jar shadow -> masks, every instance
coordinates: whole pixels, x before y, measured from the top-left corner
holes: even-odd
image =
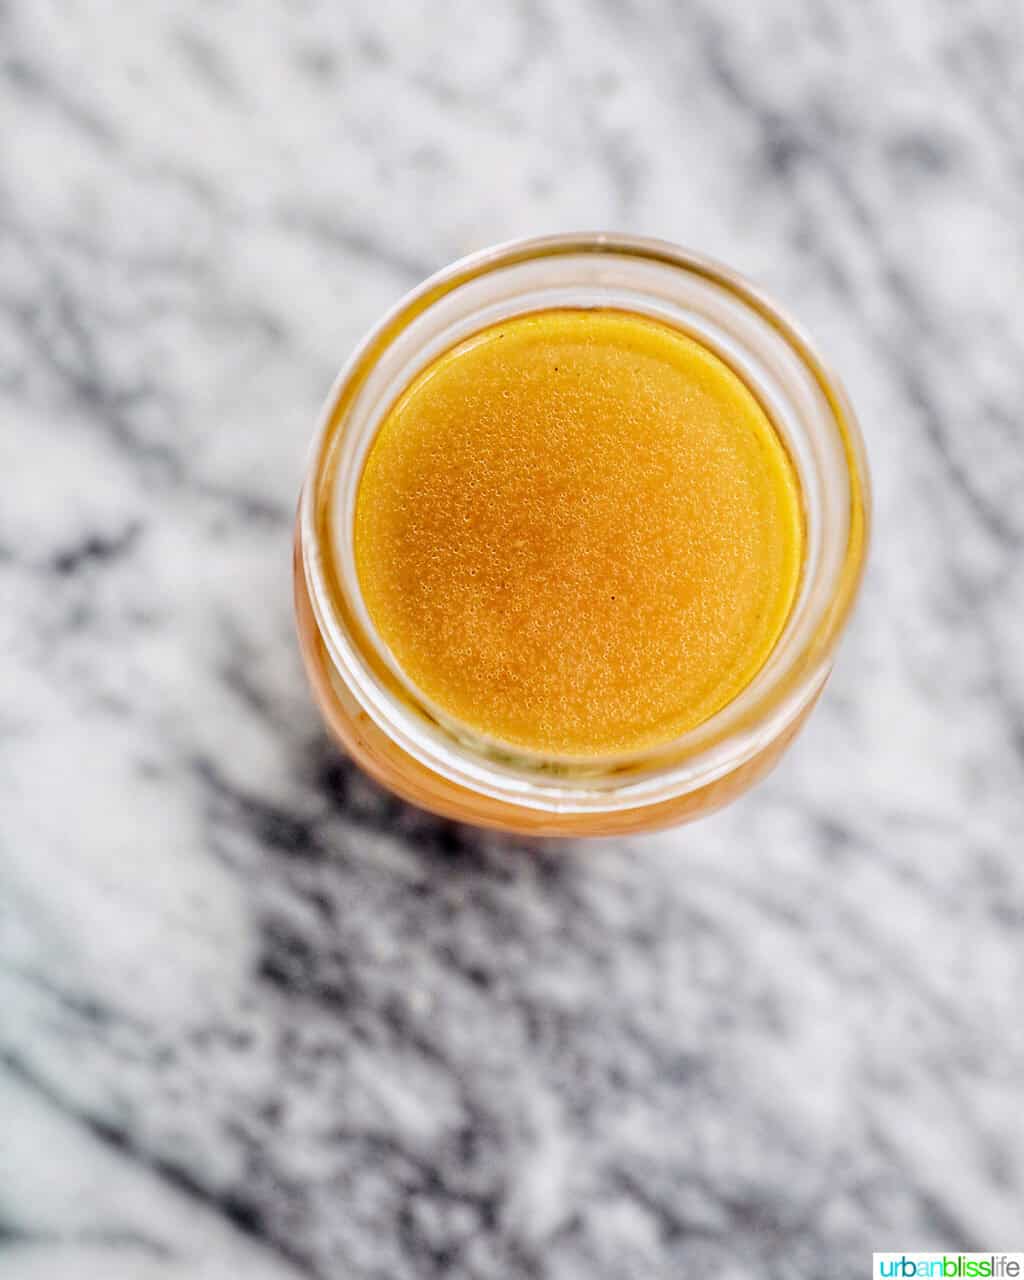
[[[572,857],[572,842],[491,831],[443,817],[404,801],[375,781],[337,747],[325,732],[314,739],[308,750],[309,781],[334,815],[359,830],[394,838],[426,864],[442,865],[448,873],[457,868],[463,873],[484,872],[509,858],[527,859],[550,869],[552,875]]]

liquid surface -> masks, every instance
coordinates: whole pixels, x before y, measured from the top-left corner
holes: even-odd
[[[802,554],[802,517],[795,471],[770,421],[742,380],[712,352],[667,325],[617,310],[551,310],[502,322],[452,348],[417,377],[386,416],[368,455],[356,498],[355,565],[369,614],[407,677],[438,708],[487,737],[530,751],[573,757],[605,755],[658,745],[701,723],[741,691],[761,667],[783,628],[797,588]]]

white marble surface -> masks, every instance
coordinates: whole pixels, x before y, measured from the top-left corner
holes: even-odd
[[[1024,1248],[1024,304],[1024,12],[1016,1],[835,0],[313,4],[7,0],[0,21],[0,1280],[515,1277],[866,1276],[872,1247]],[[877,538],[863,602],[822,707],[780,770],[754,794],[706,823],[649,839],[523,850],[405,810],[354,773],[324,741],[292,643],[288,530],[313,417],[337,367],[365,326],[420,277],[466,250],[513,235],[601,225],[664,236],[720,256],[760,280],[803,319],[844,375],[864,422],[876,480]]]

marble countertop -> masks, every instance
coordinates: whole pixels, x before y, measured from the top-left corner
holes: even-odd
[[[1020,5],[773,0],[765,4],[523,0],[495,5],[157,2],[126,6],[11,0],[0,17],[0,1280],[579,1278],[866,1276],[872,1248],[1024,1248],[1024,306],[1024,51]],[[771,780],[716,818],[659,837],[524,848],[404,809],[338,758],[314,714],[296,654],[290,604],[289,526],[312,423],[336,369],[366,326],[418,279],[463,252],[506,237],[584,226],[652,233],[701,248],[750,274],[797,312],[843,374],[863,421],[874,469],[877,537],[864,597],[822,706]]]

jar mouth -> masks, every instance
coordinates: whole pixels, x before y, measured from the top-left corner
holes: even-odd
[[[422,764],[460,786],[519,805],[557,812],[594,812],[660,802],[709,784],[754,756],[800,714],[821,688],[862,576],[868,535],[868,479],[861,435],[846,395],[800,328],[743,278],[713,261],[668,243],[606,233],[578,233],[512,242],[482,251],[448,266],[404,298],[370,333],[339,374],[322,412],[299,510],[301,562],[316,623],[337,678],[379,728]],[[785,627],[761,669],[733,699],[698,726],[657,747],[590,758],[541,755],[484,738],[428,702],[408,679],[376,630],[363,600],[355,567],[352,530],[356,494],[365,456],[388,409],[418,372],[455,343],[494,322],[550,307],[617,308],[660,319],[695,338],[730,364],[760,400],[791,455],[803,495],[806,532],[803,580]]]

